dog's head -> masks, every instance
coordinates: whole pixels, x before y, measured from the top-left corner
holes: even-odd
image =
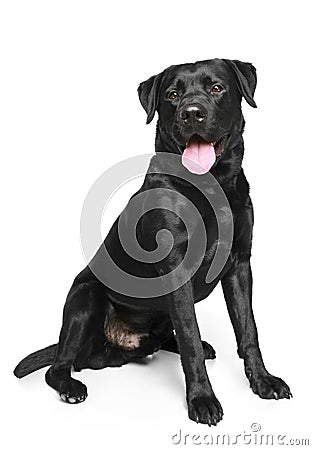
[[[138,89],[140,101],[147,114],[147,123],[151,122],[157,110],[159,117],[158,131],[163,137],[163,150],[182,154],[182,163],[189,171],[199,174],[206,173],[223,158],[224,151],[235,138],[243,132],[244,121],[241,110],[241,102],[242,96],[252,107],[256,107],[253,97],[256,86],[256,71],[252,64],[234,60],[214,59],[194,63],[171,66],[158,75],[153,76],[146,81],[141,83]]]

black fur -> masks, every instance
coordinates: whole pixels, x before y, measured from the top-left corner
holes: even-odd
[[[193,304],[207,297],[220,280],[235,333],[239,355],[244,361],[245,371],[253,391],[263,398],[290,398],[291,394],[288,386],[280,379],[269,374],[263,363],[251,304],[252,284],[250,261],[253,220],[253,210],[247,181],[241,166],[244,150],[242,135],[244,127],[241,105],[242,96],[251,106],[256,107],[254,96],[256,85],[256,70],[250,63],[217,59],[174,66],[140,84],[138,90],[140,101],[147,114],[147,123],[151,122],[157,110],[159,116],[156,138],[156,155],[152,160],[140,193],[159,187],[182,193],[194,203],[200,212],[209,236],[204,257],[198,270],[183,286],[170,294],[149,299],[131,297],[114,292],[99,281],[91,269],[97,262],[97,255],[75,279],[68,295],[64,309],[63,323],[58,344],[31,354],[19,363],[14,372],[17,377],[22,377],[46,365],[52,364],[46,375],[46,382],[59,392],[62,399],[71,403],[82,402],[87,396],[87,389],[81,382],[72,378],[70,369],[80,370],[87,367],[97,369],[109,366],[118,366],[161,349],[180,353],[186,382],[189,419],[212,425],[220,421],[223,414],[221,406],[214,394],[205,367],[205,358],[215,358],[214,348],[201,340]],[[232,211],[234,226],[234,237],[230,255],[218,278],[207,285],[205,278],[217,244],[217,232],[215,216],[197,189],[179,178],[162,173],[162,152],[180,155],[189,139],[194,133],[209,142],[217,142],[221,139],[223,150],[210,170],[226,194]],[[148,264],[133,260],[124,250],[119,240],[116,220],[105,241],[105,245],[113,259],[127,272],[143,277],[158,277],[173,270],[183,259],[188,236],[179,218],[165,209],[156,209],[145,214],[138,226],[138,241],[145,250],[155,249],[155,236],[160,229],[169,229],[174,237],[174,244],[170,255],[158,263]],[[189,104],[196,104],[201,110],[201,121],[188,123],[182,120],[184,109]],[[122,345],[127,333],[140,335],[140,345],[130,349]],[[196,176],[205,187],[207,174]],[[164,198],[164,205],[173,202],[170,194]],[[222,85],[220,93],[213,90],[214,84]],[[177,92],[170,99],[169,91]],[[126,207],[126,217],[132,210]],[[183,202],[181,208],[188,208]],[[182,173],[187,169],[181,166]]]

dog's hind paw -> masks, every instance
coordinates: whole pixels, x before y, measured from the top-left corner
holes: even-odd
[[[205,341],[202,341],[202,343],[204,354],[205,359],[215,359],[216,357],[216,353],[214,349],[210,344]]]
[[[87,397],[87,389],[85,385],[79,381],[77,380],[71,379],[71,381],[66,383],[66,384],[62,389],[63,392],[60,392],[60,397],[64,402],[72,404],[75,404],[83,402]]]
[[[177,342],[174,336],[172,336],[172,337],[162,344],[161,349],[164,350],[175,353],[179,353]],[[202,343],[204,355],[205,360],[206,359],[215,359],[216,357],[216,353],[214,349],[210,344],[205,341],[201,341]]]

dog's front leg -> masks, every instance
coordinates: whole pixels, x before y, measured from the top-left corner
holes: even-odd
[[[175,331],[186,381],[186,393],[189,418],[194,421],[211,425],[216,425],[222,418],[223,413],[222,408],[214,393],[206,371],[205,364],[204,354],[195,313],[193,292],[190,280],[170,295],[169,308],[171,318]]]
[[[230,269],[222,279],[222,286],[228,310],[235,333],[237,342],[239,356],[244,359],[245,371],[247,378],[249,379],[252,390],[262,398],[271,399],[290,398],[291,394],[289,387],[284,381],[270,374],[266,369],[262,358],[261,351],[259,346],[257,330],[252,308],[252,277],[249,256],[238,256]]]

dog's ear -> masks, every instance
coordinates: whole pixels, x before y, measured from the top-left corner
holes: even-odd
[[[243,62],[236,60],[232,60],[224,59],[227,65],[235,72],[237,83],[238,88],[240,92],[250,106],[256,108],[257,106],[253,98],[256,87],[257,82],[256,69],[251,63]]]
[[[147,80],[141,83],[138,88],[138,93],[141,104],[146,112],[147,114],[147,119],[146,123],[148,124],[152,121],[158,106],[159,100],[159,94],[162,76],[163,76],[163,72],[159,74],[151,77]]]

